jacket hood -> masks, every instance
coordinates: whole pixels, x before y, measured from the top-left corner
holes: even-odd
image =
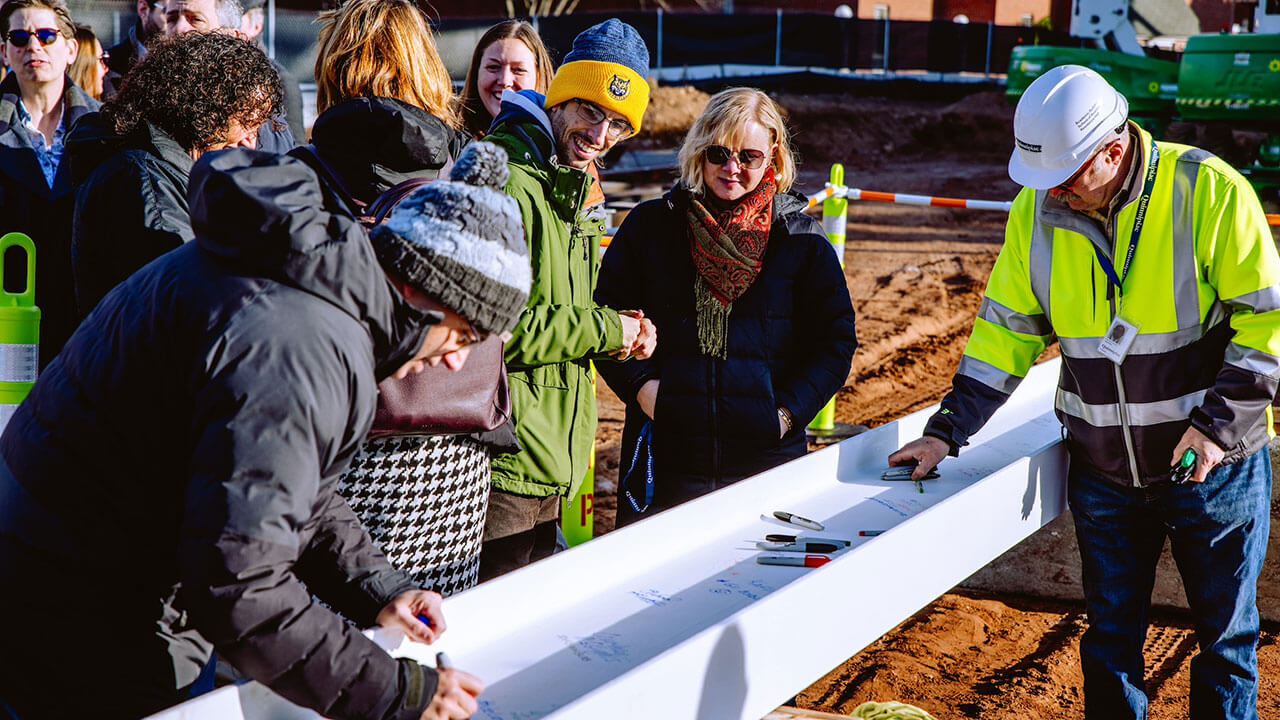
[[[101,104],[75,85],[69,77],[64,76],[63,105],[62,123],[64,128],[73,131],[84,117],[99,110]],[[19,123],[20,88],[14,73],[9,72],[0,83],[0,135],[6,134]],[[74,186],[71,166],[68,162],[65,170],[60,166],[55,178],[52,195],[56,197],[71,191]],[[12,147],[19,142],[16,137],[6,140],[6,145]],[[41,188],[36,192],[43,193],[48,187],[29,182],[29,184]],[[29,168],[34,172],[39,170],[38,165],[33,163]],[[41,176],[37,173],[28,181],[36,181]]]
[[[545,96],[531,90],[514,91],[508,90],[503,93],[501,108],[490,129],[490,135],[498,134],[499,128],[524,144],[532,155],[535,162],[542,166],[548,165],[554,153],[555,143],[549,117],[544,108]],[[518,162],[519,156],[509,152],[512,162]]]
[[[144,121],[132,132],[125,136],[118,136],[98,111],[83,116],[68,136],[65,145],[73,186],[78,187],[86,181],[96,168],[109,158],[124,150],[135,149],[142,150],[160,158],[188,175],[194,162],[178,142],[162,130],[148,122]]]
[[[318,178],[304,162],[290,156],[236,149],[205,154],[192,168],[188,192],[192,225],[198,246],[246,275],[266,277],[311,294],[339,308],[366,326],[372,338],[379,379],[387,376],[416,352],[429,325],[439,322],[440,314],[420,311],[405,302],[388,281],[359,222],[327,202]]]
[[[65,158],[69,165],[73,186],[79,187],[102,162],[113,155],[123,147],[124,139],[114,133],[113,129],[97,111],[84,116],[67,136],[65,142]]]
[[[362,202],[371,202],[387,189],[410,178],[430,173],[431,178],[449,161],[449,149],[456,131],[422,108],[390,98],[375,97],[350,100],[331,107],[318,117],[313,127],[312,143],[321,156],[343,179],[353,197]]]
[[[75,85],[69,76],[64,75],[63,106],[63,123],[66,128],[72,128],[84,115],[99,110],[101,104]],[[17,123],[17,106],[20,100],[20,87],[14,72],[8,72],[0,82],[0,133],[6,132],[9,128]]]

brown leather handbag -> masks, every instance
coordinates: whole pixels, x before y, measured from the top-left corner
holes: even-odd
[[[511,418],[511,405],[504,356],[504,343],[500,337],[492,336],[473,346],[463,367],[455,372],[441,364],[400,380],[389,378],[379,384],[379,395],[374,424],[370,436],[405,435],[468,434],[495,430]]]

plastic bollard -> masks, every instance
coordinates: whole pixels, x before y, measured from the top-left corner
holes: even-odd
[[[843,270],[847,222],[848,199],[834,196],[823,201],[823,229],[837,256]],[[821,433],[829,433],[835,429],[835,398],[833,397],[819,412],[808,426],[809,430]],[[842,164],[834,164],[831,169],[830,185],[837,188],[844,186],[844,170]]]
[[[35,248],[31,239],[23,233],[9,233],[0,238],[0,276],[3,276],[3,262],[8,249],[15,246],[23,248],[27,259],[26,285],[22,293],[13,293],[0,290],[0,432],[4,428],[16,409],[26,397],[37,379],[39,363],[39,328],[41,312],[35,304]]]

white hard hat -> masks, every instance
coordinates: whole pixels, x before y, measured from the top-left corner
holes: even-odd
[[[1086,163],[1103,141],[1127,121],[1128,101],[1097,72],[1079,65],[1062,65],[1053,68],[1034,80],[1023,94],[1016,107],[1014,119],[1015,146],[1008,165],[1009,176],[1020,185],[1035,189],[1047,189],[1062,184]]]

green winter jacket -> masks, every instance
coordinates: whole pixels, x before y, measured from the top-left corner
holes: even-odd
[[[493,131],[485,139],[503,148],[509,156],[510,178],[506,190],[518,203],[526,231],[533,277],[528,307],[524,311],[505,349],[514,418],[523,453],[498,457],[491,468],[494,489],[525,496],[575,495],[585,475],[595,439],[597,410],[589,359],[621,349],[623,342],[622,324],[616,311],[596,305],[592,298],[599,267],[600,241],[605,229],[602,207],[584,208],[592,177],[581,171],[554,163],[550,124],[539,105],[514,106],[507,103],[500,114]]]

